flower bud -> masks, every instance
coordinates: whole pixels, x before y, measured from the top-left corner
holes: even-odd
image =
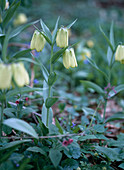
[[[11,84],[12,76],[12,70],[11,65],[7,65],[0,63],[0,89],[3,89],[10,88]]]
[[[73,68],[78,66],[77,63],[74,51],[74,49],[72,48],[68,49],[66,49],[63,55],[63,63],[65,67],[65,68],[69,69],[71,66]]]
[[[115,56],[115,60],[120,61],[123,65],[124,63],[124,45],[118,45],[117,49],[116,50]]]
[[[29,77],[28,73],[25,68],[23,64],[23,63],[20,62],[20,63],[15,64],[15,63],[12,65],[13,73],[14,80],[19,87],[21,87],[27,84],[29,84]]]
[[[68,29],[66,28],[60,28],[57,33],[56,42],[57,46],[61,48],[69,46],[68,45]]]
[[[43,50],[44,46],[46,41],[42,34],[36,30],[35,31],[32,38],[30,47],[33,51],[35,48],[37,52],[39,52]]]

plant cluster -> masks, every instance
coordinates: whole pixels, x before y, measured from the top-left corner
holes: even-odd
[[[54,29],[52,33],[45,23],[41,19],[34,22],[23,24],[26,22],[25,15],[18,16],[14,23],[18,27],[14,28],[11,24],[11,21],[21,2],[16,0],[9,6],[8,1],[4,0],[0,2],[0,46],[1,44],[0,53],[0,128],[0,170],[8,169],[12,170],[17,169],[37,169],[50,170],[54,169],[61,170],[85,170],[100,169],[104,170],[118,168],[124,169],[124,151],[123,146],[124,134],[120,133],[115,140],[107,137],[107,123],[119,119],[123,119],[123,112],[114,114],[113,116],[106,118],[106,107],[109,100],[120,92],[124,90],[124,85],[113,86],[112,82],[112,70],[116,61],[119,61],[122,65],[124,61],[124,46],[120,44],[116,46],[114,40],[113,23],[111,24],[110,33],[110,38],[107,37],[100,26],[100,30],[104,37],[108,45],[107,56],[107,62],[108,70],[102,71],[91,57],[90,53],[87,48],[82,50],[82,58],[87,60],[88,63],[104,77],[106,87],[104,88],[93,82],[85,80],[79,80],[85,89],[85,87],[93,90],[99,97],[97,101],[97,105],[95,109],[88,108],[86,104],[83,108],[81,101],[72,94],[68,94],[64,91],[56,91],[55,87],[59,78],[59,73],[56,67],[57,62],[63,58],[63,64],[66,69],[70,69],[73,75],[73,68],[78,67],[74,47],[78,44],[69,45],[69,32],[76,20],[67,26],[59,28],[59,24],[60,16],[57,20]],[[30,45],[26,45],[27,49],[23,49],[13,54],[9,53],[9,45],[14,38],[22,32],[26,28],[32,26],[35,28]],[[68,108],[68,114],[66,118],[63,116],[53,116],[54,107],[56,103],[60,113],[64,112],[66,107],[66,103],[63,103],[61,99],[64,96],[72,104],[78,104],[73,107]],[[40,69],[43,78],[42,87],[32,87],[32,76],[33,75],[35,66]],[[45,46],[49,46],[49,56],[47,65],[43,65],[41,58],[35,56],[35,53],[44,52]],[[80,124],[75,123],[74,120],[78,113],[82,108],[83,114]],[[36,99],[38,97],[42,97],[42,101],[33,105],[31,104],[31,100]],[[103,117],[98,113],[99,109],[104,105],[104,109]],[[87,42],[87,46],[93,47],[93,41]],[[38,105],[43,108],[40,114],[37,108]],[[34,79],[33,79],[36,85],[39,80]],[[35,24],[40,22],[40,28]],[[19,23],[25,25],[18,26]],[[21,57],[27,55],[28,56],[29,53],[29,57]],[[31,69],[28,70],[29,65]]]

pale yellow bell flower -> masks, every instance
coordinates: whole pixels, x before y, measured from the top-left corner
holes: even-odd
[[[7,65],[0,63],[0,89],[5,89],[10,88],[11,84],[12,76],[12,70],[11,65]]]
[[[118,45],[118,46],[115,53],[115,60],[118,61],[120,61],[123,65],[124,63],[124,45]]]
[[[38,32],[39,31],[35,30],[32,37],[30,45],[30,49],[33,50],[35,49],[36,38],[38,33]]]
[[[21,63],[16,63],[12,64],[13,74],[14,80],[16,84],[20,87],[25,86],[23,85],[28,85],[29,83],[29,77],[28,73],[25,68],[23,63],[19,62]]]
[[[68,49],[66,49],[63,55],[63,64],[65,67],[65,68],[69,69],[71,66],[73,68],[78,66],[77,63],[74,51],[74,49],[72,48]]]
[[[37,36],[36,37],[35,47],[37,52],[39,52],[43,50],[44,46],[46,41],[42,34],[38,32]]]
[[[42,51],[46,42],[46,41],[42,34],[36,30],[35,31],[32,37],[30,47],[33,51],[35,48],[37,52],[38,52]]]
[[[66,28],[60,28],[57,33],[56,42],[57,46],[61,48],[69,46],[68,45],[68,29]]]

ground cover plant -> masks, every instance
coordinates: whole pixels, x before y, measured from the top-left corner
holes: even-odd
[[[74,39],[72,44],[72,31],[75,24],[78,23],[78,18],[65,25],[60,25],[61,17],[56,18],[54,25],[51,29],[46,21],[41,18],[35,21],[29,22],[25,14],[23,13],[18,14],[18,9],[28,1],[23,2],[15,0],[11,2],[4,0],[0,2],[0,170],[8,169],[12,170],[17,169],[21,170],[26,169],[50,170],[54,169],[61,170],[89,170],[96,169],[100,170],[119,169],[124,169],[124,133],[123,125],[124,116],[123,95],[124,85],[121,77],[122,73],[121,68],[124,63],[124,47],[123,42],[115,41],[116,32],[114,22],[109,23],[109,34],[104,32],[104,26],[99,25],[100,39],[103,39],[103,45],[105,42],[106,54],[100,56],[99,45],[95,49],[93,40],[79,40]],[[26,28],[29,28],[25,35],[27,41],[27,34],[31,27],[30,42],[23,42],[23,38],[17,38],[24,33]],[[92,50],[95,56],[90,55]]]

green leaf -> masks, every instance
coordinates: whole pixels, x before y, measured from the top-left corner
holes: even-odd
[[[45,105],[48,109],[49,108],[55,104],[58,99],[59,98],[56,98],[50,97],[46,99]]]
[[[32,59],[30,58],[19,58],[15,60],[16,62],[21,61],[26,61],[32,63],[33,63],[40,66],[40,64]]]
[[[107,56],[107,58],[109,66],[111,66],[112,65],[114,61],[113,52],[110,47],[108,47]],[[115,47],[114,39],[113,26],[113,21],[110,28],[110,41],[113,47],[114,49]]]
[[[9,8],[6,13],[6,15],[4,19],[3,20],[3,27],[5,27],[13,16],[15,12],[19,6],[20,4],[20,0],[18,3],[14,3],[17,1],[15,0]]]
[[[124,113],[123,112],[119,112],[111,116],[105,121],[106,123],[109,122],[117,120],[123,120],[124,118]]]
[[[4,39],[4,41],[2,49],[2,58],[4,62],[5,62],[7,54],[8,41],[9,41],[10,28],[9,28],[6,35]]]
[[[45,105],[46,104],[43,104],[42,111],[42,121],[46,127],[47,121],[47,109]],[[53,116],[53,112],[51,107],[49,111],[49,116],[48,127],[49,127],[51,123],[52,125]]]
[[[10,39],[18,35],[19,34],[25,29],[32,25],[37,23],[39,20],[29,23],[19,26],[10,33],[9,39]]]
[[[88,88],[92,88],[93,89],[100,94],[104,95],[104,92],[101,87],[96,84],[89,81],[81,80],[80,80],[83,85]]]
[[[56,168],[58,166],[60,162],[62,157],[62,153],[58,150],[52,149],[51,148],[49,152],[49,156],[51,160],[51,161]]]
[[[41,19],[40,22],[40,23],[43,30],[47,36],[50,40],[51,41],[52,41],[52,37],[51,33],[49,29]]]
[[[60,18],[59,16],[56,22],[55,26],[52,37],[52,42],[54,45],[55,41],[55,40],[58,28],[58,23]]]
[[[51,62],[54,64],[61,56],[68,47],[64,47],[66,48],[61,49],[55,53],[53,55],[51,58]]]
[[[62,162],[62,167],[66,170],[73,170],[78,168],[79,166],[78,162],[76,160],[72,159],[67,159],[63,161]]]
[[[110,161],[114,162],[116,159],[116,161],[120,161],[119,157],[119,153],[117,152],[116,148],[109,148],[97,146],[95,146],[96,150],[99,152],[103,153]]]
[[[6,1],[7,0],[0,0],[0,6],[3,11],[5,9]]]
[[[55,119],[55,122],[56,126],[59,130],[60,133],[63,134],[63,130],[62,127],[58,121],[56,117]]]
[[[26,87],[22,87],[22,88],[11,90],[6,93],[6,97],[9,98],[12,96],[14,96],[18,94],[23,94],[31,92],[39,91],[43,91],[43,89],[42,88],[38,88]]]
[[[6,144],[2,147],[0,147],[0,151],[5,151],[3,150],[9,149],[13,147],[17,146],[26,142],[31,142],[33,140],[30,139],[26,139],[28,140],[21,140],[10,142]]]
[[[99,27],[101,32],[106,40],[112,51],[113,53],[114,51],[114,50],[113,46],[110,41],[109,39],[105,34],[102,28],[101,27],[100,25]]]
[[[94,125],[93,128],[96,132],[100,133],[104,133],[105,130],[104,125],[96,124],[98,125]]]
[[[48,85],[51,86],[55,83],[56,79],[56,74],[57,73],[54,72],[50,73],[50,74],[48,78]]]
[[[12,117],[16,117],[15,116],[12,112],[14,112],[15,114],[16,110],[15,108],[5,108],[3,112],[4,112],[5,115],[12,118]]]
[[[33,129],[31,125],[30,125],[26,122],[22,120],[15,118],[9,118],[11,119],[4,120],[3,124],[4,124],[10,127],[15,129],[26,133],[32,136],[33,136],[33,137],[38,139],[38,136],[34,129]]]
[[[96,139],[98,138],[94,135],[85,135],[87,136],[82,136],[78,138],[79,141],[83,141],[91,139]]]
[[[25,49],[27,50],[23,50],[18,52],[14,54],[13,55],[11,58],[12,61],[14,58],[16,59],[23,56],[24,55],[30,52],[32,50],[30,49]]]
[[[46,154],[44,150],[36,146],[32,147],[30,147],[26,150],[29,151],[34,152],[38,153],[38,152],[43,155],[46,156]]]
[[[74,25],[77,20],[78,19],[75,20],[70,24],[66,27],[69,29]]]
[[[108,82],[108,76],[101,70],[99,68],[96,64],[92,59],[87,57],[88,56],[85,56],[90,64],[91,64],[93,68],[94,68],[98,71],[103,75],[104,75],[104,76]]]
[[[38,116],[37,118],[39,123],[43,136],[46,136],[49,132],[49,130],[44,124]]]
[[[124,84],[122,84],[120,85],[115,87],[114,89],[115,91],[111,90],[109,93],[109,98],[110,98],[114,96],[120,92],[124,90]],[[114,92],[116,91],[116,93]]]

